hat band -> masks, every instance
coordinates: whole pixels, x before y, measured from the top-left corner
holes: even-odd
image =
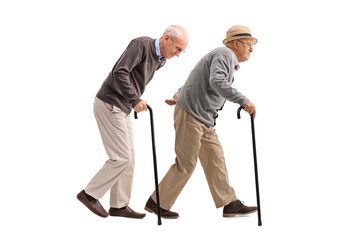
[[[242,34],[238,34],[231,36],[234,37],[245,36],[252,37],[252,35],[248,33],[244,33]]]

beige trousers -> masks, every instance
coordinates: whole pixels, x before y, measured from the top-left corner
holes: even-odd
[[[208,127],[183,110],[179,105],[176,105],[174,113],[175,139],[175,151],[176,155],[175,164],[172,165],[165,176],[159,184],[160,205],[162,209],[170,210],[183,188],[191,176],[195,168],[197,161],[198,156],[202,166],[214,201],[217,208],[224,206],[237,199],[234,190],[229,184],[228,177],[223,150],[216,133],[214,127]],[[151,197],[156,202],[155,191]]]
[[[106,152],[109,158],[104,165],[88,184],[85,189],[85,192],[97,199],[100,199],[110,188],[110,207],[120,208],[128,205],[130,200],[133,179],[134,165],[134,149],[132,127],[130,116],[126,114],[118,108],[104,102],[97,98],[95,98],[94,105],[94,113]]]

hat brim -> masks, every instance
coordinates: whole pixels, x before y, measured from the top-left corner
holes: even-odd
[[[259,41],[256,38],[247,36],[238,36],[234,37],[230,37],[223,40],[223,44],[225,45],[231,41],[238,39],[248,39],[252,41],[252,45],[254,45]]]

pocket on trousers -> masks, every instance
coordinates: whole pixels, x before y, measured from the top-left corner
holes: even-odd
[[[107,110],[109,110],[111,113],[113,110],[114,106],[105,102],[103,102]]]
[[[119,108],[110,104],[104,102],[104,104],[107,110],[113,114],[117,116],[123,117],[127,117],[128,115],[125,113]]]

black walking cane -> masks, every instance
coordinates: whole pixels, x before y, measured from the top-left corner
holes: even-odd
[[[261,226],[262,224],[261,218],[260,201],[259,187],[258,178],[257,162],[256,151],[255,135],[254,122],[254,118],[252,113],[251,115],[251,120],[252,138],[253,151],[254,161],[255,179],[256,188],[257,202],[258,222],[258,226]],[[245,107],[241,106],[240,106],[237,112],[237,118],[240,119],[240,111]]]
[[[153,113],[152,109],[148,104],[147,107],[149,109],[150,115],[151,132],[152,140],[153,159],[154,169],[155,184],[156,192],[157,207],[158,225],[161,225],[160,206],[160,202],[158,184],[157,163],[156,158],[156,156],[155,139],[154,132]],[[134,111],[134,115],[135,119],[138,119],[137,114],[138,113]]]

